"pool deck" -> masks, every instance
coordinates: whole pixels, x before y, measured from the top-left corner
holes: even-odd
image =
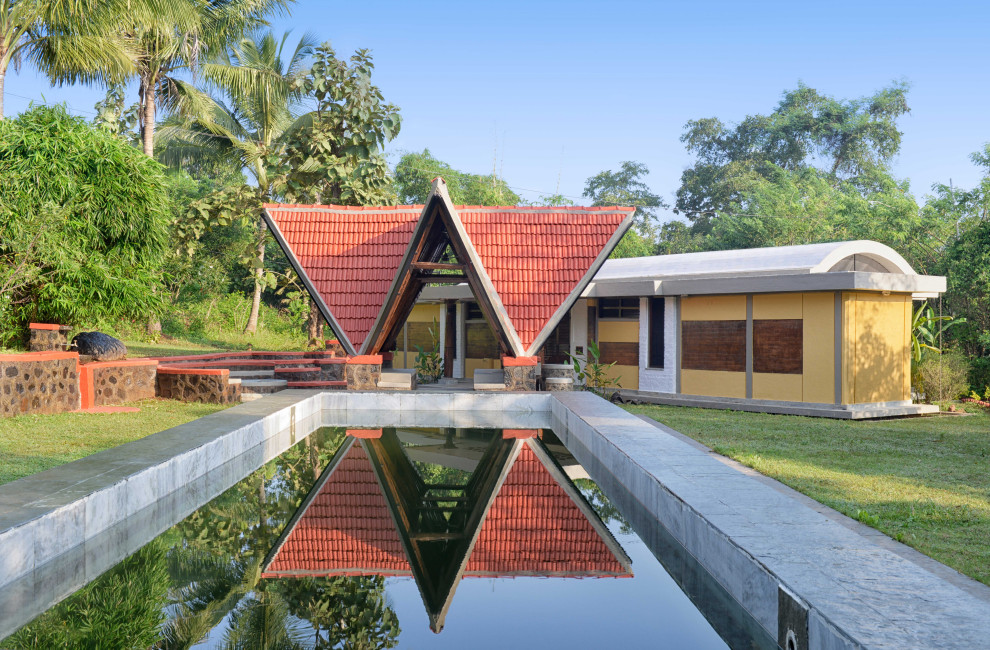
[[[637,531],[648,545],[663,526],[782,647],[790,634],[799,648],[985,648],[990,624],[990,589],[765,477],[728,460],[659,423],[643,420],[589,393],[482,393],[438,387],[430,391],[361,393],[345,391],[290,390],[247,403],[0,487],[0,638],[90,580],[320,426],[436,426],[552,429],[605,491],[622,486],[648,515],[639,519]]]

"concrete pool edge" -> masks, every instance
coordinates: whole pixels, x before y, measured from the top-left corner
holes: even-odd
[[[779,643],[785,640],[780,624],[781,614],[792,615],[795,609],[807,611],[806,642],[796,647],[825,648],[898,647],[983,648],[986,621],[990,619],[990,588],[984,588],[986,599],[950,582],[889,549],[894,540],[881,544],[830,519],[807,504],[778,491],[660,428],[586,393],[560,393],[553,396],[552,413],[558,434],[575,440],[623,480],[623,484]]]

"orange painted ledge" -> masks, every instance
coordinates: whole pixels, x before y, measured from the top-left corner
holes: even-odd
[[[40,330],[60,330],[62,326],[57,324],[37,323],[29,323],[29,329]]]
[[[346,364],[356,364],[379,365],[383,363],[383,355],[359,355],[347,359]]]
[[[534,429],[504,429],[502,432],[502,439],[525,439],[538,437],[538,430]]]
[[[133,413],[140,412],[141,409],[136,407],[112,406],[93,406],[95,407],[85,408],[74,412],[79,413]]]
[[[515,367],[536,366],[538,357],[512,357],[502,356],[502,363],[503,367]]]
[[[50,352],[33,352],[6,354],[0,354],[0,362],[10,362],[31,361],[52,360],[66,359],[73,358],[78,359],[78,352],[70,352],[52,351]]]
[[[151,366],[157,366],[159,362],[153,359],[140,358],[134,359],[127,359],[111,361],[99,361],[86,364],[82,367],[91,368],[118,367]]]
[[[383,430],[381,429],[347,429],[346,434],[354,438],[361,439],[376,439],[381,438]]]

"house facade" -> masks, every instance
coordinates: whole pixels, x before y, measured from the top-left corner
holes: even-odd
[[[438,178],[427,205],[349,209],[338,206],[267,206],[266,220],[347,352],[352,355],[382,355],[382,362],[395,368],[415,368],[418,351],[439,348],[446,377],[471,379],[476,370],[502,368],[506,358],[538,360],[544,366],[587,358],[592,341],[625,400],[851,418],[918,414],[934,408],[911,402],[910,354],[913,300],[940,295],[945,289],[945,277],[918,275],[895,250],[876,242],[859,241],[610,260],[606,258],[632,222],[632,208],[494,208],[451,205],[442,181]]]

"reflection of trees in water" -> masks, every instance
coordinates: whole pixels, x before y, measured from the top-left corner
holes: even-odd
[[[633,532],[628,522],[609,500],[597,484],[591,479],[573,479],[574,483],[602,521],[607,525],[613,521],[619,524],[621,533],[628,534]]]
[[[280,649],[315,648],[394,648],[399,631],[397,616],[387,603],[382,577],[290,580],[261,580],[261,565],[268,551],[344,438],[343,429],[319,430],[221,495],[4,642],[3,648],[128,648],[184,649],[196,645],[221,624],[224,648]]]
[[[55,606],[3,642],[3,648],[79,649],[106,648],[138,650],[153,647],[164,619],[169,583],[165,545],[159,540],[155,540],[105,573],[99,580],[83,588],[69,599]]]

